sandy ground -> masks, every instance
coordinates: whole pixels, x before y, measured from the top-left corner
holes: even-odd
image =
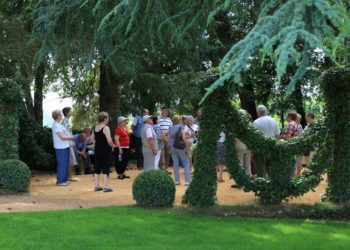
[[[56,177],[54,174],[34,174],[31,184],[30,193],[19,195],[5,195],[0,193],[0,212],[27,211],[36,211],[85,208],[101,206],[120,205],[131,205],[136,203],[132,197],[132,184],[134,179],[141,172],[138,170],[126,170],[131,179],[118,180],[114,172],[111,174],[110,185],[115,191],[111,193],[96,192],[92,191],[94,187],[92,175],[88,175],[78,176],[78,182],[72,182],[68,187],[60,187],[55,185]],[[230,179],[226,172],[224,178],[225,182],[218,184],[217,199],[217,203],[221,205],[228,205],[253,204],[257,200],[253,193],[246,193],[241,190],[230,188],[234,181]],[[290,200],[288,203],[293,204],[311,204],[320,201],[320,195],[325,189],[326,184],[324,181],[316,188],[316,192],[310,192],[299,198]],[[184,184],[184,176],[181,170],[181,185],[176,186],[176,205],[181,205],[181,199],[187,187]]]

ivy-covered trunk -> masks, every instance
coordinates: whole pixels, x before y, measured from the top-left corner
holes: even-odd
[[[18,117],[17,106],[16,102],[18,102],[19,98],[19,85],[7,79],[0,79],[0,160],[13,159],[19,159],[18,148],[18,142],[19,138],[18,134],[19,128],[19,122]]]
[[[350,68],[344,69],[330,69],[324,76],[322,85],[326,101],[326,107],[328,115],[328,121],[327,121],[333,141],[333,159],[328,169],[328,186],[326,194],[330,201],[337,202],[346,202],[350,200],[350,83],[349,85],[350,77]]]
[[[226,130],[223,126],[226,115],[220,107],[226,104],[229,101],[226,87],[221,90],[217,91],[206,100],[202,108],[203,112],[200,126],[198,148],[195,159],[195,172],[190,186],[186,191],[185,195],[183,198],[183,203],[203,207],[213,206],[216,201],[217,178],[216,175],[217,151],[217,140],[218,142],[220,132]]]

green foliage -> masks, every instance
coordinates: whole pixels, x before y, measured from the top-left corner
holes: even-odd
[[[229,80],[234,78],[236,82],[241,82],[241,73],[246,70],[250,63],[251,58],[256,53],[261,53],[262,59],[267,55],[273,60],[276,67],[276,75],[279,80],[285,75],[289,66],[296,65],[297,69],[290,81],[288,90],[290,94],[294,89],[296,82],[304,76],[310,63],[310,59],[313,54],[315,49],[322,49],[326,56],[335,59],[330,51],[336,49],[343,40],[345,35],[349,35],[348,15],[345,9],[338,1],[316,0],[295,0],[281,1],[267,0],[257,23],[253,29],[248,33],[244,39],[234,44],[224,57],[220,64],[221,68],[221,76],[208,90],[206,97],[216,89],[224,85]],[[328,42],[326,47],[326,37]]]
[[[343,69],[333,69],[326,72],[323,78],[322,87],[326,101],[326,108],[329,118],[329,126],[332,137],[332,141],[330,141],[329,145],[333,145],[332,150],[333,158],[328,169],[328,178],[329,186],[328,184],[326,195],[328,199],[334,202],[348,202],[350,199],[350,124],[350,87],[349,83],[350,75],[350,68],[345,68]]]
[[[29,190],[30,183],[31,179],[31,173],[29,168],[24,162],[17,160],[3,160],[5,161],[0,161],[0,188],[2,188],[6,190],[6,191],[18,193],[19,192],[28,192]]]
[[[137,176],[134,182],[132,187],[133,197],[136,201],[137,205],[144,207],[170,207],[173,205],[175,198],[175,191],[176,191],[174,182],[170,176],[166,172],[157,170],[152,170],[148,171],[145,171]]]
[[[0,146],[0,160],[11,159],[18,159],[18,132],[19,128],[18,117],[18,107],[16,104],[20,97],[20,88],[18,84],[11,80],[7,79],[0,78]]]
[[[328,165],[331,157],[332,148],[329,144],[329,137],[327,133],[327,128],[322,121],[310,127],[303,135],[287,141],[278,141],[267,138],[260,132],[250,125],[231,104],[228,89],[223,89],[213,94],[203,105],[203,116],[201,126],[201,139],[198,145],[197,153],[198,157],[193,180],[183,199],[184,203],[202,206],[212,206],[215,202],[216,181],[215,174],[216,153],[215,146],[216,140],[221,130],[226,133],[225,157],[226,161],[226,165],[231,175],[235,180],[238,186],[242,187],[246,192],[253,191],[260,199],[263,204],[274,204],[290,197],[296,197],[301,195],[316,187],[321,180],[321,175]],[[271,161],[270,171],[268,179],[250,177],[245,174],[243,168],[239,163],[234,143],[235,138],[239,138],[250,149],[256,153],[264,156]],[[312,148],[314,144],[318,144],[321,150],[318,150],[313,162],[301,176],[297,177],[292,177],[290,164],[294,156],[301,155]],[[215,114],[215,119],[213,119],[213,114]]]
[[[36,123],[34,119],[27,114],[28,113],[23,112],[19,119],[19,124],[20,128],[19,133],[19,153],[20,159],[28,165],[32,169],[43,171],[49,171],[55,169],[55,154],[53,146],[51,130],[43,127]]]

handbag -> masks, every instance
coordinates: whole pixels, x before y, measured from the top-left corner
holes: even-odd
[[[173,147],[176,149],[184,150],[186,147],[186,145],[182,138],[181,129],[181,127],[180,127],[177,133],[177,136],[175,138]]]

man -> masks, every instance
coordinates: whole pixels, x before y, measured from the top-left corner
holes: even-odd
[[[303,161],[303,166],[307,166],[306,165],[311,163],[312,159],[315,154],[315,150],[310,151],[312,152],[307,152],[304,154]],[[313,123],[315,119],[315,115],[314,114],[309,112],[310,113],[307,113],[305,118],[306,118],[307,125],[304,130],[304,132],[307,131],[308,127]]]
[[[72,141],[70,141],[69,154],[69,162],[68,177],[68,181],[77,181],[77,179],[75,178],[73,178],[73,174],[75,171],[75,166],[78,165],[78,161],[77,161],[74,149],[74,142]],[[61,122],[62,125],[66,128],[67,132],[66,136],[73,136],[72,131],[72,126],[69,120],[72,114],[72,112],[71,107],[66,107],[62,109],[62,114],[63,112],[64,117]]]
[[[258,119],[257,119],[253,122],[253,126],[258,129],[266,136],[269,138],[275,139],[279,138],[280,130],[276,121],[268,115],[268,109],[263,105],[259,105],[257,108]],[[256,154],[256,160],[257,176],[266,178],[268,174],[269,162],[263,155],[260,155]]]
[[[165,105],[161,107],[161,116],[159,119],[159,126],[160,126],[162,130],[162,134],[164,135],[168,133],[170,127],[173,125],[171,120],[169,117],[169,107]],[[169,150],[168,143],[166,136],[163,136],[164,142],[164,150],[162,150],[161,157],[161,159],[159,163],[159,168],[164,171],[165,171],[169,174],[172,174],[166,170],[169,165],[170,154]]]
[[[134,133],[135,143],[135,150],[137,162],[137,168],[138,170],[142,170],[143,168],[143,162],[142,147],[141,130],[143,126],[142,116],[149,115],[149,110],[147,109],[143,109],[142,111],[142,115],[136,116],[133,122],[131,127]]]
[[[86,133],[82,132],[82,133],[74,135],[74,147],[79,166],[79,174],[81,175],[85,174],[86,162],[87,161],[86,150],[87,141],[88,137]]]
[[[315,116],[313,113],[310,112],[306,114],[306,118],[307,126],[305,127],[305,131],[306,130],[308,126],[312,124],[314,122]]]

